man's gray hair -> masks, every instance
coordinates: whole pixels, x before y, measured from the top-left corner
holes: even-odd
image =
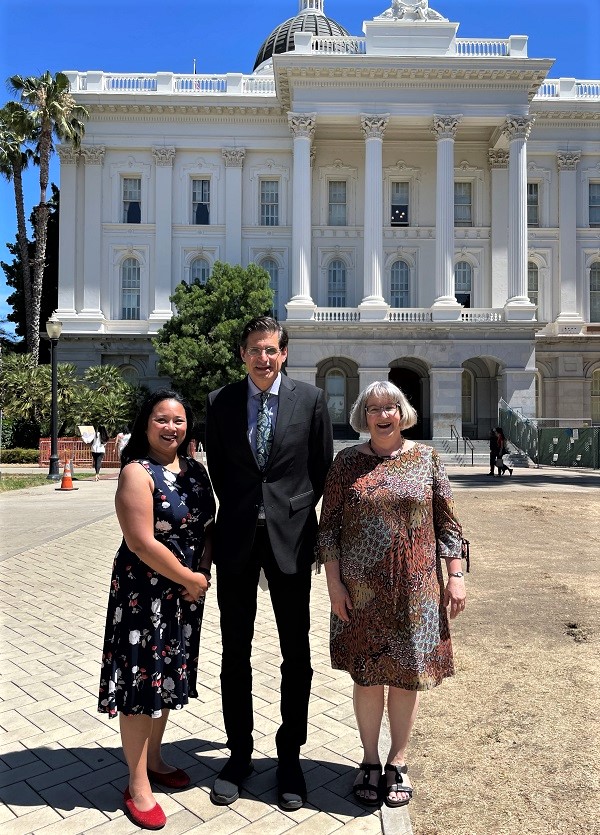
[[[369,431],[365,409],[370,397],[389,398],[391,403],[397,403],[400,408],[400,429],[408,429],[417,423],[418,417],[415,409],[411,406],[403,392],[395,385],[388,381],[378,381],[370,384],[363,389],[352,407],[350,414],[350,424],[355,431],[363,433]]]

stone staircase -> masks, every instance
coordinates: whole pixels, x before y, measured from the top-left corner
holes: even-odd
[[[434,440],[428,439],[419,442],[431,446],[437,450],[443,463],[449,466],[478,466],[489,467],[489,440],[472,440],[470,444],[474,446],[473,457],[469,446],[465,447],[464,441],[459,440],[457,453],[456,448],[456,439],[448,438],[439,438]],[[516,449],[513,445],[509,443],[510,455],[510,465],[514,467],[529,467],[529,458]],[[361,443],[368,439],[368,435],[362,435],[358,440],[345,440],[335,439],[334,444],[334,452],[335,456],[342,449],[348,446]]]

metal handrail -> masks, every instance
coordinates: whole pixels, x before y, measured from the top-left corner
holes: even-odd
[[[459,444],[461,440],[463,443],[463,452],[466,456],[467,452],[467,447],[469,447],[471,454],[471,466],[474,466],[474,446],[471,440],[465,436],[460,436],[455,427],[452,423],[450,426],[450,435],[451,441],[454,437],[456,440],[456,453],[459,454]]]

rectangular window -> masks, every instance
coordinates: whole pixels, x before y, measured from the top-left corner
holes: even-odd
[[[538,183],[527,183],[527,225],[530,227],[539,227],[539,187]]]
[[[206,179],[192,179],[192,223],[196,225],[208,225],[210,213],[210,180]]]
[[[328,225],[333,226],[343,226],[347,225],[347,185],[345,181],[329,181],[328,186],[329,201],[328,208]]]
[[[141,223],[141,178],[132,178],[128,177],[122,179],[123,187],[123,223],[137,224]]]
[[[392,227],[409,226],[409,182],[393,182],[391,185],[391,219],[390,224]]]
[[[472,184],[469,182],[455,182],[454,187],[454,223],[455,227],[467,227],[473,225],[472,218]]]
[[[279,180],[260,180],[260,226],[279,226]]]
[[[529,301],[537,306],[539,302],[539,271],[537,265],[532,262],[528,262],[528,295]]]
[[[593,228],[600,228],[600,183],[589,183],[589,226]]]

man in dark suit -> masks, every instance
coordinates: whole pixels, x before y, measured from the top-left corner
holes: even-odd
[[[211,800],[226,806],[237,799],[242,784],[252,771],[253,725],[251,650],[257,601],[257,588],[261,567],[267,579],[278,631],[281,653],[281,725],[276,733],[278,796],[280,807],[289,810],[301,808],[306,799],[306,786],[299,761],[300,746],[306,742],[309,698],[312,675],[309,642],[309,603],[312,561],[317,527],[316,509],[332,459],[332,429],[323,391],[311,385],[294,381],[280,373],[287,356],[287,332],[274,318],[258,317],[247,324],[242,334],[240,352],[249,373],[245,379],[212,392],[207,399],[206,448],[208,469],[219,503],[214,548],[223,650],[221,676],[223,715],[231,756],[212,787]]]

